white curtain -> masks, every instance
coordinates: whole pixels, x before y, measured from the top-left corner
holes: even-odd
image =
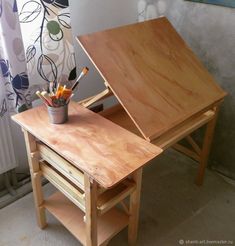
[[[0,118],[7,111],[23,111],[30,107],[32,101],[35,97],[35,91],[41,87],[45,88],[50,81],[54,81],[65,82],[76,78],[76,72],[74,50],[72,39],[70,20],[70,13],[68,4],[68,0],[0,0]]]
[[[20,22],[26,54],[30,84],[30,85],[41,84],[51,81],[56,81],[54,80],[65,82],[65,81],[75,79],[76,75],[74,49],[72,39],[70,19],[70,13],[68,0],[17,0]]]
[[[16,166],[13,149],[9,115],[14,112],[20,112],[28,109],[31,105],[35,91],[41,87],[46,87],[49,81],[61,81],[73,80],[76,76],[76,72],[70,22],[70,14],[68,6],[68,0],[0,0],[0,173],[8,171]]]
[[[26,62],[20,27],[19,19],[17,11],[16,0],[10,0],[4,1],[0,0],[0,117],[4,115],[7,110],[12,111],[16,109],[20,111],[29,107],[31,102],[30,103],[29,82],[28,77],[26,69]]]

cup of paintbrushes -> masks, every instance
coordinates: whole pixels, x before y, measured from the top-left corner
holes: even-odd
[[[70,89],[66,88],[66,85],[63,86],[56,82],[50,82],[48,91],[45,90],[41,92],[39,91],[36,92],[37,96],[42,99],[43,103],[47,106],[49,118],[51,123],[56,124],[60,124],[65,123],[68,119],[68,105],[70,101],[74,94],[73,93],[78,86],[82,78],[84,78],[87,73],[88,73],[89,69],[86,67],[84,67],[79,75],[75,81],[72,85]]]
[[[56,124],[61,124],[65,123],[68,119],[68,108],[69,102],[72,96],[73,96],[72,91],[71,89],[66,89],[66,87],[59,87],[58,89],[58,93],[55,93],[55,95],[50,96],[52,104],[52,106],[49,105],[47,106],[48,110],[49,118],[51,123]]]
[[[43,101],[46,104],[49,117],[49,121],[54,124],[61,124],[65,123],[68,119],[68,105],[72,96],[73,96],[72,91],[71,89],[66,89],[65,85],[64,87],[59,87],[56,93],[50,94],[49,95],[46,91],[40,92],[39,91],[36,93]]]

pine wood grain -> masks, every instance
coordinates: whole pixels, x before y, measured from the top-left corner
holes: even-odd
[[[223,99],[225,92],[218,86],[213,78],[186,44],[166,18],[161,18],[149,21],[78,37],[79,42],[104,79],[126,110],[145,138],[152,140],[164,133],[198,112],[205,111],[215,103]]]
[[[54,125],[49,123],[48,115],[45,106],[41,106],[16,115],[11,118],[29,132],[67,160],[76,167],[86,173],[99,183],[103,188],[109,188],[118,183],[126,177],[141,167],[163,151],[161,149],[149,143],[143,139],[135,135],[97,114],[75,103],[70,103],[69,108],[69,119],[67,123],[60,125]]]

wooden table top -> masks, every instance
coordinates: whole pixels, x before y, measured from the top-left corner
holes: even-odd
[[[109,188],[116,184],[141,167],[156,156],[160,154],[162,150],[154,145],[135,135],[97,114],[73,102],[69,106],[69,121],[64,124],[58,125],[50,124],[49,121],[46,107],[44,105],[13,116],[12,119],[33,135],[74,165],[75,166],[89,175],[105,188]]]
[[[116,96],[145,138],[152,140],[176,126],[180,123],[199,112],[204,111],[222,99],[226,94],[216,83],[214,79],[175,30],[166,18],[161,18],[144,22],[113,29],[78,37],[79,42],[106,82],[113,91]]]

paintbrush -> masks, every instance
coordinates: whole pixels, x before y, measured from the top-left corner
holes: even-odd
[[[36,94],[43,102],[45,104],[49,106],[49,104],[47,100],[41,95],[40,91],[37,91]]]
[[[49,92],[51,95],[54,91],[53,88],[54,84],[52,80],[49,84]]]
[[[61,98],[62,96],[66,101],[68,97],[69,99],[70,95],[71,97],[72,91],[73,90],[65,88],[62,92]]]
[[[42,91],[41,94],[42,97],[48,102],[49,106],[52,106],[53,108],[53,104],[52,101],[50,97],[46,91]]]
[[[68,104],[70,100],[74,95],[75,94],[71,94],[67,99],[65,104]]]
[[[77,79],[73,85],[71,89],[72,89],[72,91],[77,87],[81,79],[88,73],[89,69],[86,67],[85,66]]]
[[[64,89],[64,87],[60,85],[59,86],[57,89],[56,94],[56,98],[59,99],[61,97],[62,93],[62,92]]]

